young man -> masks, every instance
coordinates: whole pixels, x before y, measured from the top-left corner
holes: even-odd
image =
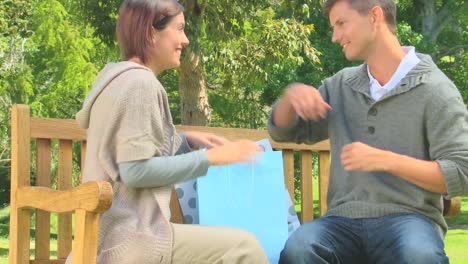
[[[450,197],[468,194],[468,113],[459,92],[452,82],[439,70],[429,56],[415,53],[414,47],[402,47],[397,39],[395,26],[396,8],[393,0],[330,0],[325,2],[324,9],[333,28],[333,41],[341,45],[348,60],[364,60],[361,66],[344,69],[325,81],[319,89],[299,83],[289,85],[278,103],[274,105],[269,122],[269,132],[274,140],[312,143],[328,138],[331,142],[332,161],[328,195],[328,211],[325,216],[301,226],[289,239],[281,255],[281,263],[448,263],[443,241],[447,226],[442,214],[442,196]]]

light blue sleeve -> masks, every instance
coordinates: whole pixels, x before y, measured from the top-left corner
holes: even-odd
[[[207,154],[202,150],[192,152],[175,156],[161,157],[156,157],[146,160],[132,161],[119,163],[119,171],[122,182],[129,187],[138,188],[143,188],[158,187],[173,184],[206,175],[209,165]]]
[[[182,143],[175,156],[155,157],[147,160],[143,160],[124,162],[118,164],[121,181],[127,186],[135,188],[143,188],[158,187],[173,184],[206,175],[208,170],[209,164],[208,157],[204,150],[200,150],[192,152],[190,147],[187,142],[184,134],[181,134],[182,139]]]

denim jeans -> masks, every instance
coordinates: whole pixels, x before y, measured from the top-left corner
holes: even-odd
[[[442,263],[449,263],[448,258],[445,253],[443,238],[437,227],[429,220],[423,216],[412,214],[396,214],[383,217],[354,219],[334,216],[323,217],[307,223],[298,228],[289,238],[280,256],[280,264],[323,263],[369,264],[400,263],[419,264]]]

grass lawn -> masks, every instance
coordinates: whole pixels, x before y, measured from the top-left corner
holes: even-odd
[[[5,207],[7,208],[1,208],[0,211],[0,264],[7,264],[8,262],[8,252],[9,244],[8,236],[9,230],[8,226],[9,218],[9,207]]]
[[[445,240],[445,247],[446,253],[449,257],[451,264],[464,264],[468,263],[468,229],[452,229],[449,230]]]
[[[468,263],[468,197],[463,197],[461,211],[455,218],[449,219],[447,221],[449,225],[449,229],[445,241],[445,246],[446,252],[450,259],[450,264],[464,264]],[[9,207],[0,209],[0,264],[8,264],[8,254],[9,242],[8,237]],[[52,255],[55,256],[56,252],[56,240],[52,240],[51,245]],[[52,214],[52,228],[56,227],[56,214]],[[34,248],[34,243],[32,240],[31,248]],[[295,210],[301,210],[297,205]],[[31,255],[33,255],[35,251],[31,250]],[[318,194],[318,191],[314,191],[315,194]],[[35,226],[32,222],[30,226]],[[314,207],[318,208],[317,203]],[[318,215],[318,209],[315,213]]]
[[[464,264],[468,263],[468,203],[468,197],[462,197],[461,212],[455,217],[451,219],[446,219],[449,226],[449,230],[446,237],[445,242],[445,246],[446,252],[450,259],[450,264]]]

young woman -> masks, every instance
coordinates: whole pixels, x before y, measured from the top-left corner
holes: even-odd
[[[107,64],[97,77],[93,88],[85,100],[83,108],[76,116],[81,127],[87,128],[88,147],[83,180],[105,180],[112,183],[114,195],[112,207],[102,215],[100,224],[97,262],[101,264],[168,263],[268,263],[267,257],[258,241],[249,233],[236,229],[189,225],[170,224],[169,200],[173,184],[189,179],[205,175],[209,166],[242,161],[261,150],[254,142],[245,140],[232,143],[223,138],[210,134],[190,132],[177,134],[173,124],[166,92],[157,77],[162,71],[180,66],[181,50],[190,43],[184,32],[185,23],[182,4],[175,0],[125,0],[121,7],[117,23],[117,35],[122,57],[122,62]],[[191,151],[191,147],[207,147],[206,151]]]

